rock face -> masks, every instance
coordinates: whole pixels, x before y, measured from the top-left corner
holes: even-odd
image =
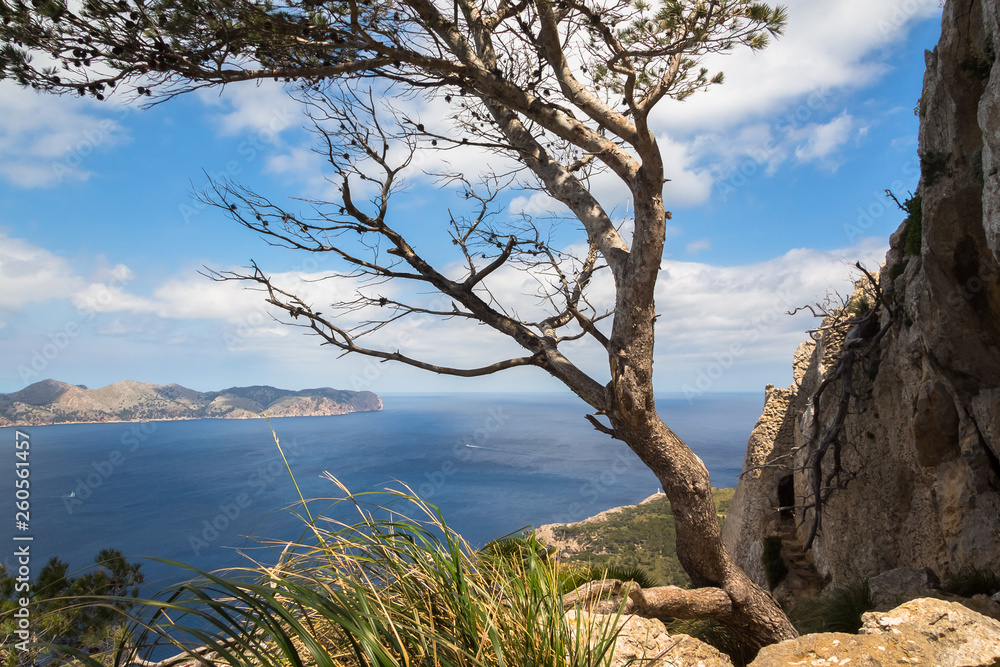
[[[856,326],[818,333],[795,354],[795,383],[786,389],[768,389],[763,417],[752,434],[744,474],[725,527],[725,539],[739,562],[758,583],[765,584],[765,539],[792,531],[800,545],[808,542],[817,478],[828,496],[810,556],[783,547],[781,557],[787,561],[810,560],[818,573],[835,584],[897,568],[931,568],[940,578],[968,567],[993,569],[1000,560],[1000,111],[1000,72],[995,45],[1000,45],[1000,0],[948,0],[944,8],[941,40],[933,53],[927,53],[919,139],[921,178],[916,197],[904,203],[909,215],[891,241],[880,275],[881,300],[855,292],[856,306],[877,308],[877,318],[865,331]],[[829,435],[843,398],[849,408],[833,441],[840,444],[840,475],[834,475],[834,456],[827,456],[818,473],[809,469],[824,435]],[[846,337],[855,362],[850,373],[835,375]],[[824,390],[816,406],[812,400],[820,386]]]
[[[1000,665],[1000,622],[972,611],[959,604],[933,599],[916,599],[886,613],[872,612],[864,615],[864,624],[858,635],[830,633],[808,635],[764,648],[749,667],[784,667],[791,665],[886,667],[893,665],[933,665],[939,667],[992,667]]]
[[[269,417],[337,415],[360,411],[377,411],[382,409],[382,400],[374,393],[336,390],[329,388],[289,391],[267,386],[236,387],[217,392],[202,393],[174,384],[164,386],[130,381],[123,381],[94,390],[53,380],[44,380],[12,394],[0,394],[0,425],[39,425],[70,422],[142,421],[172,419],[223,418],[256,418],[266,412]]]

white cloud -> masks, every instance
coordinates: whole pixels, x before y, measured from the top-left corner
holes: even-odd
[[[508,206],[509,212],[516,215],[541,216],[559,214],[567,214],[568,210],[563,204],[545,193],[537,192],[527,196],[521,195],[513,198]]]
[[[198,92],[199,99],[215,112],[210,116],[224,135],[237,135],[243,133],[253,133],[259,136],[264,143],[273,143],[279,133],[289,128],[304,125],[306,120],[302,113],[302,105],[291,98],[279,82],[263,81],[258,83],[250,82],[231,84],[223,90],[210,88]]]
[[[807,338],[804,331],[817,324],[807,315],[788,316],[796,306],[819,302],[833,291],[848,297],[857,274],[852,265],[857,260],[870,269],[879,267],[887,249],[884,239],[866,238],[853,247],[832,251],[797,249],[763,263],[728,267],[720,267],[690,262],[664,261],[657,289],[657,309],[662,315],[657,324],[657,358],[661,374],[659,380],[678,390],[685,386],[701,391],[746,389],[743,368],[753,367],[758,370],[745,374],[761,383],[760,367],[770,367],[775,383],[788,374],[794,349]]]
[[[801,137],[802,141],[795,150],[795,158],[802,163],[816,162],[827,163],[832,154],[851,138],[855,123],[851,115],[845,111],[827,124],[811,124],[795,132],[795,137]]]
[[[657,287],[657,384],[664,389],[677,390],[712,372],[712,390],[753,388],[768,372],[777,380],[790,363],[791,354],[814,323],[804,316],[789,318],[784,313],[796,306],[822,299],[829,289],[850,292],[851,264],[859,259],[869,267],[877,267],[885,254],[884,240],[871,238],[843,250],[826,252],[800,248],[763,263],[726,267],[665,259]],[[123,265],[97,270],[87,282],[70,262],[18,239],[5,239],[0,246],[0,275],[11,288],[0,294],[0,308],[16,313],[48,298],[72,299],[73,305],[99,313],[89,337],[107,336],[146,349],[150,359],[134,358],[132,365],[158,364],[153,357],[164,354],[165,345],[217,350],[219,354],[252,354],[256,362],[267,366],[293,355],[304,363],[323,354],[314,338],[302,337],[297,329],[275,321],[261,293],[232,282],[217,283],[200,276],[170,279],[147,295],[132,293],[133,272]],[[394,350],[433,362],[460,367],[473,367],[524,354],[512,341],[482,325],[460,319],[445,320],[417,315],[391,325],[362,340],[373,347]],[[521,320],[538,321],[550,306],[539,297],[538,282],[525,272],[506,267],[491,276],[485,298],[493,299]],[[288,272],[272,275],[274,280],[320,310],[332,302],[351,299],[362,284],[341,279],[319,280],[321,273]],[[582,342],[568,344],[565,352],[572,361],[601,380],[607,372],[606,354],[596,345]],[[394,299],[410,298],[436,309],[449,309],[449,300],[437,301],[405,284],[384,283],[367,290]],[[599,309],[611,307],[614,300],[613,282],[606,271],[597,274],[589,291],[589,302]],[[385,315],[376,308],[376,312],[348,314],[349,322]],[[752,366],[755,370],[744,379],[740,369]],[[717,365],[731,356],[721,373]],[[96,341],[79,347],[89,350]]]
[[[694,167],[695,159],[691,147],[664,135],[657,138],[665,168],[665,178],[671,179],[663,187],[665,201],[671,206],[685,206],[701,203],[709,198],[714,180],[708,170]]]
[[[133,111],[123,108],[112,112],[108,102],[98,113],[94,101],[69,97],[55,97],[20,88],[11,82],[0,82],[0,116],[5,120],[0,127],[0,153],[5,157],[0,169],[0,177],[18,187],[27,188],[54,187],[68,181],[85,181],[93,174],[86,167],[89,156],[97,152],[104,151],[128,140],[128,134],[119,121]]]
[[[900,0],[885,2],[865,0],[842,0],[820,3],[809,0],[788,0],[787,4],[789,17],[786,33],[760,53],[737,48],[731,55],[714,57],[705,63],[713,72],[720,69],[726,72],[726,82],[681,103],[662,104],[657,117],[658,125],[669,130],[687,132],[711,130],[744,122],[750,117],[781,110],[793,124],[813,121],[829,101],[833,89],[864,87],[886,72],[884,48],[901,38],[914,23],[940,13],[938,0]]]
[[[48,300],[65,298],[83,285],[82,279],[74,270],[69,261],[22,239],[8,237],[0,231],[0,284],[4,285],[0,293],[0,309],[13,311]]]
[[[711,249],[711,241],[707,239],[702,239],[686,244],[686,253],[693,254],[703,250]]]

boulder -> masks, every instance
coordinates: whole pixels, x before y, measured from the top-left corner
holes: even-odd
[[[877,575],[869,580],[870,593],[876,610],[887,611],[907,601],[917,598],[932,596],[932,591],[940,586],[938,578],[930,568],[917,569],[909,568],[896,568]]]
[[[792,665],[808,665],[814,667],[849,665],[853,667],[887,667],[893,665],[924,665],[942,667],[1000,667],[1000,622],[968,609],[960,604],[931,598],[911,600],[888,612],[869,612],[862,617],[864,623],[859,635],[832,633],[808,635],[763,648],[749,667],[784,667]]]
[[[784,667],[792,665],[806,667],[835,667],[843,665],[854,667],[887,667],[891,666],[928,664],[924,658],[930,651],[926,641],[912,642],[895,637],[856,635],[841,633],[824,633],[807,635],[763,648],[749,667]]]
[[[887,613],[869,612],[863,616],[863,626],[859,632],[865,636],[902,637],[908,641],[925,642],[932,652],[926,656],[929,661],[942,667],[966,667],[985,666],[1000,667],[1000,621],[971,610],[959,603],[930,598],[922,598],[905,603]]]
[[[572,610],[565,615],[571,627],[576,626],[587,638],[588,643],[592,646],[597,642],[590,635],[603,636],[608,625],[615,624],[619,628],[609,667],[645,664],[661,667],[732,667],[732,663],[727,656],[706,643],[684,634],[671,635],[660,620],[631,615],[621,616]]]

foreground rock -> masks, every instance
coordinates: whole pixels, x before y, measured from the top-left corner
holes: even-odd
[[[1000,622],[968,609],[961,604],[928,598],[908,602],[888,612],[871,612],[864,615],[864,623],[859,635],[836,633],[812,634],[764,648],[749,667],[783,667],[793,665],[872,667],[887,667],[891,665],[923,665],[943,667],[1000,667]]]
[[[266,386],[236,387],[217,392],[199,392],[174,384],[164,386],[130,381],[123,381],[94,390],[49,379],[33,384],[18,392],[0,395],[0,425],[41,425],[58,423],[143,421],[212,418],[243,419],[259,417],[266,413],[268,417],[337,415],[362,411],[377,411],[382,409],[382,399],[370,391],[357,392],[323,388],[292,391]]]
[[[609,667],[623,667],[627,665],[654,665],[658,667],[732,667],[732,663],[725,654],[699,640],[684,634],[669,634],[661,621],[637,616],[618,616],[614,614],[603,614],[572,610],[565,614],[571,628],[575,627],[592,646],[596,643],[589,635],[605,636],[610,625],[618,628],[618,636],[613,649]]]

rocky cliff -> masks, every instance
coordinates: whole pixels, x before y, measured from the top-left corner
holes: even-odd
[[[743,475],[725,525],[725,539],[743,567],[761,584],[767,584],[766,565],[780,554],[784,561],[813,569],[827,581],[844,582],[899,567],[932,568],[940,577],[970,567],[995,569],[1000,560],[1000,72],[995,45],[1000,44],[1000,0],[948,0],[944,7],[941,42],[927,55],[923,94],[919,102],[921,179],[915,197],[901,203],[905,220],[893,237],[875,286],[865,278],[847,310],[835,311],[796,353],[794,384],[786,389],[768,387],[764,412],[751,437]]]
[[[254,418],[266,413],[268,417],[337,415],[353,412],[382,410],[381,398],[370,391],[356,392],[325,388],[290,391],[267,386],[236,387],[216,392],[199,392],[174,384],[164,386],[131,381],[123,381],[94,390],[49,379],[33,384],[18,392],[0,395],[0,425],[37,425],[72,422],[101,422],[212,418]]]

